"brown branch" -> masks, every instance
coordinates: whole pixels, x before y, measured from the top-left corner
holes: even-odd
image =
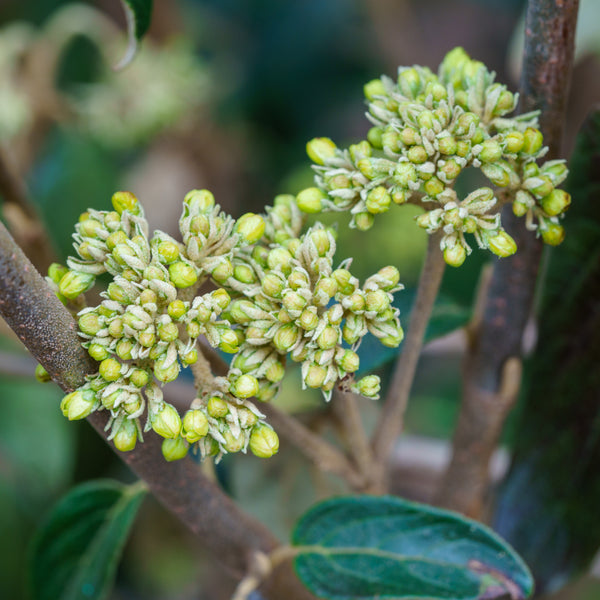
[[[489,456],[497,444],[503,423],[513,401],[505,395],[505,386],[518,387],[518,381],[506,382],[507,375],[519,361],[524,330],[531,313],[542,249],[542,242],[525,229],[523,221],[515,218],[509,206],[502,213],[503,224],[518,244],[518,253],[495,263],[479,331],[474,337],[465,357],[465,378],[462,403],[457,429],[453,444],[453,456],[437,497],[438,503],[476,518],[481,517],[487,483]],[[540,124],[549,153],[548,158],[556,158],[559,154],[573,59],[578,0],[531,0],[527,11],[524,63],[521,85],[521,112],[541,109]],[[517,378],[516,371],[510,377]]]
[[[439,246],[440,234],[436,233],[429,236],[426,257],[421,273],[416,298],[412,309],[408,331],[398,358],[385,400],[373,437],[373,449],[379,474],[380,485],[385,486],[387,463],[395,442],[403,427],[403,419],[422,347],[426,329],[441,283],[445,267],[445,262]]]
[[[0,195],[4,201],[3,214],[15,238],[30,259],[39,270],[45,273],[48,267],[55,258],[56,254],[44,227],[34,207],[28,197],[24,182],[19,178],[5,151],[0,147]]]
[[[147,440],[128,453],[119,455],[141,479],[145,481],[156,498],[192,531],[196,533],[216,557],[239,579],[246,573],[251,556],[257,551],[268,553],[278,546],[278,542],[264,526],[242,511],[212,482],[205,476],[194,462],[189,458],[173,463],[164,462],[161,452],[161,440],[156,435],[148,435]],[[98,368],[82,347],[76,332],[76,324],[67,310],[57,299],[4,227],[0,223],[0,313],[26,346],[66,393],[83,385],[85,374],[96,372]],[[285,597],[307,600],[313,598],[298,581],[287,563],[264,584],[263,593],[272,600]],[[105,440],[108,434],[104,430],[107,413],[95,413],[88,419]]]

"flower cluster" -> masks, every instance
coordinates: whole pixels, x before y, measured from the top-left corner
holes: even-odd
[[[163,453],[169,461],[184,457],[193,445],[203,456],[250,450],[259,456],[268,457],[278,450],[278,438],[252,400],[269,401],[276,395],[284,375],[287,356],[301,364],[304,386],[321,389],[328,400],[336,384],[376,399],[380,380],[375,376],[353,379],[360,364],[356,349],[368,331],[386,345],[397,347],[403,336],[397,309],[392,306],[393,292],[401,288],[397,269],[386,266],[361,285],[348,269],[349,261],[334,268],[335,238],[333,231],[317,224],[302,235],[303,216],[292,195],[279,195],[263,216],[249,212],[236,220],[222,211],[209,191],[196,189],[186,196],[180,221],[181,243],[160,230],[150,236],[142,207],[133,194],[119,191],[112,197],[113,211],[88,210],[77,222],[74,247],[78,256],[68,258],[68,268],[53,264],[47,279],[62,302],[83,306],[82,294],[93,286],[97,277],[107,272],[112,278],[99,305],[78,310],[78,322],[84,348],[99,364],[98,373],[88,377],[84,386],[64,398],[60,408],[69,419],[82,419],[95,410],[109,410],[110,438],[121,451],[131,450],[150,428],[163,437]],[[183,416],[163,398],[162,385],[178,378],[181,368],[194,365],[199,393]],[[210,346],[234,355],[226,377],[214,377],[196,342],[202,336]]]
[[[495,81],[495,75],[480,62],[470,59],[461,47],[446,54],[437,75],[425,67],[400,67],[397,82],[385,76],[366,84],[365,93],[369,106],[367,116],[373,124],[367,139],[340,150],[329,138],[317,138],[308,143],[307,152],[315,164],[315,187],[304,189],[296,199],[303,212],[314,213],[328,210],[352,212],[351,226],[364,230],[371,227],[377,214],[387,212],[392,205],[410,202],[422,206],[426,211],[416,222],[429,232],[443,231],[441,246],[448,264],[459,267],[471,251],[464,234],[473,234],[477,244],[502,257],[516,252],[516,243],[502,228],[499,210],[504,203],[512,201],[514,214],[525,217],[529,230],[537,230],[547,244],[558,245],[565,235],[558,219],[570,205],[570,195],[557,187],[566,178],[567,168],[563,160],[548,161],[540,165],[536,162],[546,153],[541,132],[537,128],[537,112],[509,118],[517,103],[517,96]],[[480,187],[461,200],[453,189],[457,177],[470,166],[479,169],[496,189]]]

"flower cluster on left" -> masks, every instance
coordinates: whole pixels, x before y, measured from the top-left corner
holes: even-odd
[[[355,352],[363,336],[370,332],[387,346],[398,346],[403,336],[397,310],[392,305],[393,293],[401,288],[397,269],[385,267],[361,285],[348,269],[349,260],[334,269],[335,233],[317,223],[302,235],[302,215],[293,196],[279,195],[263,216],[249,212],[236,220],[221,210],[208,190],[194,190],[186,195],[179,224],[183,242],[157,230],[150,236],[141,205],[132,193],[118,191],[112,198],[114,211],[89,210],[80,217],[74,236],[77,256],[68,258],[68,267],[52,264],[47,280],[61,300],[76,313],[84,347],[100,366],[81,388],[65,396],[60,407],[69,420],[83,419],[96,410],[109,410],[109,438],[120,451],[129,451],[150,428],[163,437],[163,454],[168,461],[183,458],[193,446],[202,457],[249,450],[264,458],[278,451],[278,438],[254,402],[270,401],[279,389],[288,356],[301,366],[304,387],[320,388],[327,400],[336,385],[376,399],[380,381],[372,374],[355,381],[360,359]],[[193,365],[198,393],[183,417],[163,396],[162,386],[178,378],[181,368]],[[216,378],[196,343],[201,336],[213,347],[234,356],[226,376]],[[104,272],[112,277],[97,306],[86,307],[83,295]]]

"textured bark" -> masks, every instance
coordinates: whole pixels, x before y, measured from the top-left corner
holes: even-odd
[[[437,497],[437,503],[476,518],[481,517],[487,483],[489,458],[498,441],[506,417],[517,395],[519,379],[516,368],[509,368],[509,362],[520,358],[524,328],[531,314],[543,243],[526,229],[522,218],[517,220],[508,204],[502,214],[503,225],[517,243],[518,251],[513,257],[496,261],[480,326],[473,336],[465,358],[465,378],[461,410],[453,443],[453,455]],[[578,0],[531,0],[528,5],[524,61],[521,85],[521,112],[541,109],[540,126],[549,152],[545,159],[557,158],[559,154],[573,59]],[[514,397],[508,397],[501,390],[508,385]]]

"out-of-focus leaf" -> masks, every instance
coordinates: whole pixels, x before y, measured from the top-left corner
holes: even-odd
[[[108,597],[122,550],[146,490],[145,486],[139,483],[129,486],[111,481],[94,481],[76,487],[55,506],[34,540],[31,566],[32,600],[100,600]]]
[[[137,50],[139,40],[144,36],[150,26],[153,4],[153,0],[121,0],[126,15],[128,34],[128,46],[124,56],[121,60],[115,67],[116,70],[121,69],[128,65],[133,59]]]
[[[580,134],[570,166],[571,172],[567,184],[574,201],[564,221],[566,237],[562,245],[552,250],[541,310],[538,349],[528,370],[529,387],[519,426],[515,436],[515,455],[509,475],[500,493],[495,522],[497,530],[514,545],[531,567],[540,591],[547,592],[557,588],[581,571],[586,570],[600,546],[600,520],[598,516],[600,497],[600,314],[600,110],[589,117]]]
[[[414,600],[420,598],[431,600],[470,600],[498,598],[509,593],[514,599],[530,597],[533,587],[533,580],[525,564],[507,544],[485,526],[454,513],[392,497],[355,496],[329,500],[316,505],[303,516],[297,525],[292,538],[293,546],[300,546],[295,566],[300,579],[317,597],[332,600],[374,599],[386,600]]]
[[[466,325],[469,320],[471,312],[469,308],[459,304],[445,295],[440,294],[435,304],[425,337],[425,343],[449,333]],[[360,372],[371,371],[384,365],[393,360],[402,350],[402,344],[397,348],[389,348],[384,346],[373,335],[369,335],[364,338],[358,351],[360,358]],[[416,295],[416,290],[408,289],[397,292],[394,304],[400,311],[400,321],[406,331],[410,318],[411,309]]]

